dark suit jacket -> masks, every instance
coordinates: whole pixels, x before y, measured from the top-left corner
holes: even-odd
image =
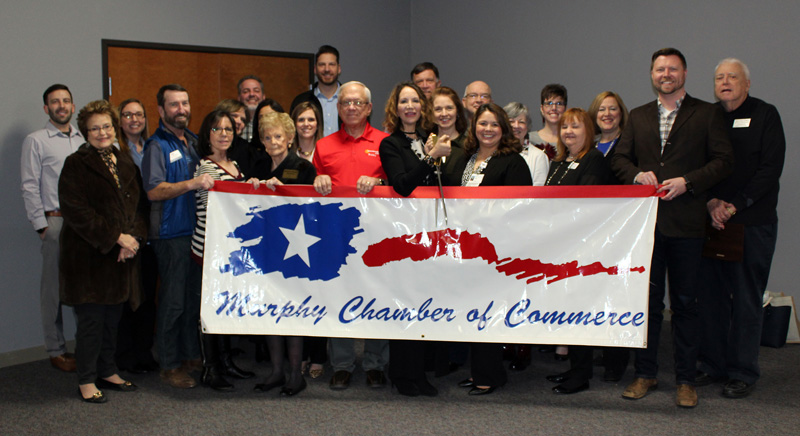
[[[398,131],[382,140],[379,151],[382,166],[388,178],[388,182],[399,195],[409,196],[417,186],[423,186],[427,184],[434,185],[438,184],[433,168],[419,158],[411,148],[410,142],[402,132]],[[450,155],[442,166],[442,183],[446,185],[448,180],[452,178],[448,175],[453,169],[452,162],[456,161],[458,156],[463,155],[463,151],[456,146],[452,146]],[[418,138],[426,138],[425,134],[419,128],[417,132]]]
[[[509,153],[511,154],[497,155],[492,157],[483,172],[484,176],[480,186],[532,186],[533,183],[529,168],[524,158],[517,153]],[[451,153],[452,163],[452,170],[448,172],[447,183],[454,186],[461,186],[461,179],[470,157],[463,153],[454,157]]]
[[[633,109],[611,161],[613,171],[623,183],[631,184],[639,172],[653,171],[659,182],[676,177],[685,177],[693,186],[693,192],[688,192],[670,201],[660,201],[657,219],[657,228],[664,235],[670,237],[703,237],[706,217],[706,192],[726,177],[733,169],[733,153],[723,121],[723,114],[719,107],[691,97],[687,94],[676,117],[662,155],[657,101]]]

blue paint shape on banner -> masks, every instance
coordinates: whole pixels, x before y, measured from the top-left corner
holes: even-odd
[[[238,227],[226,237],[238,239],[240,243],[257,241],[254,245],[244,246],[230,254],[229,263],[219,268],[222,273],[231,273],[236,276],[247,273],[266,274],[279,271],[285,278],[294,277],[327,281],[339,276],[339,270],[346,262],[347,256],[357,252],[350,244],[355,235],[365,230],[359,228],[361,212],[353,207],[342,209],[343,203],[323,204],[317,202],[309,204],[288,204],[261,210],[255,206],[246,214],[253,217],[249,222]]]

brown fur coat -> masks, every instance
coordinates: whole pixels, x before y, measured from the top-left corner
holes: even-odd
[[[67,305],[91,303],[102,304],[118,304],[129,301],[133,309],[138,307],[141,292],[139,276],[139,255],[124,262],[118,262],[120,247],[116,242],[122,232],[135,237],[143,244],[147,234],[147,224],[146,220],[148,204],[142,185],[141,175],[129,155],[114,149],[121,188],[117,187],[113,176],[95,148],[86,143],[66,159],[59,181],[59,201],[64,222],[60,238],[60,300]]]

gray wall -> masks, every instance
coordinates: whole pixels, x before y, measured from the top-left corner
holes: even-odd
[[[571,1],[556,3],[517,1],[496,2],[474,1],[281,1],[238,0],[224,5],[217,1],[106,1],[76,0],[69,2],[34,0],[0,7],[1,75],[4,83],[0,91],[0,145],[5,159],[0,160],[1,201],[7,206],[0,209],[0,297],[0,353],[42,346],[38,306],[39,240],[27,221],[19,190],[20,143],[26,134],[43,126],[46,118],[41,109],[41,92],[52,83],[63,82],[71,87],[77,107],[102,96],[101,38],[282,51],[313,52],[323,42],[336,46],[342,53],[343,80],[362,80],[372,89],[375,108],[374,124],[380,124],[383,104],[393,84],[406,78],[414,63],[429,59],[439,66],[445,84],[460,92],[470,80],[488,80],[499,103],[518,100],[535,107],[542,85],[559,81],[569,88],[571,105],[587,106],[595,94],[608,88],[621,93],[630,109],[652,99],[647,71],[650,54],[657,48],[674,45],[684,51],[689,63],[688,91],[696,97],[712,99],[711,73],[718,58],[736,56],[749,63],[753,76],[752,94],[775,104],[781,112],[790,145],[799,132],[793,123],[799,111],[790,101],[796,94],[789,75],[800,70],[798,49],[800,42],[792,19],[800,15],[800,4],[790,1],[753,3],[736,1],[650,3],[612,0],[603,2]],[[799,295],[791,286],[793,261],[789,251],[800,242],[800,225],[790,219],[800,207],[787,188],[795,185],[798,151],[790,146],[783,178],[784,191],[780,208],[781,234],[769,288]],[[75,329],[71,316],[66,322],[70,339]]]

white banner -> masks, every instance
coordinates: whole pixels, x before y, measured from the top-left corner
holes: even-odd
[[[368,196],[357,195],[353,189],[340,189],[325,197],[317,196],[309,186],[284,186],[275,193],[263,187],[256,192],[249,184],[218,183],[209,195],[203,276],[201,317],[204,329],[209,333],[295,335],[310,336],[643,347],[646,339],[649,272],[658,199],[652,187],[565,187],[445,188],[447,223],[437,188],[418,188],[410,198],[397,197],[390,188],[378,187]]]

